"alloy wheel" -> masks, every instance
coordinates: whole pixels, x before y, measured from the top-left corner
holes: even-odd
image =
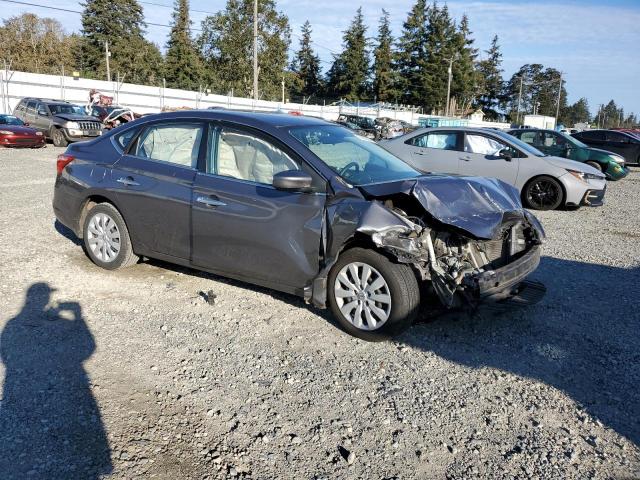
[[[110,216],[104,213],[97,213],[90,219],[87,229],[87,243],[93,254],[99,260],[106,263],[114,261],[119,255],[121,247],[121,243],[120,232],[116,223]]]
[[[545,209],[556,204],[561,193],[559,185],[555,182],[547,179],[539,179],[529,187],[527,193],[527,199],[529,204],[535,208],[540,209]]]
[[[334,287],[334,294],[337,305],[344,318],[358,329],[369,331],[379,329],[389,318],[392,304],[389,286],[380,272],[368,264],[360,262],[353,262],[344,266],[336,276]]]

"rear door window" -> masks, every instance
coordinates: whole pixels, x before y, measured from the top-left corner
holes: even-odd
[[[29,101],[27,105],[26,112],[30,114],[35,114],[36,108],[36,102],[34,101]]]
[[[431,132],[411,138],[407,142],[407,144],[422,148],[429,148],[443,150],[457,150],[458,138],[458,133],[454,132]]]
[[[580,139],[590,141],[588,140],[602,141],[604,140],[604,136],[603,132],[599,131],[585,131],[575,135]]]
[[[204,124],[185,122],[175,123],[158,124],[148,127],[139,137],[133,153],[137,157],[170,163],[191,168],[197,168],[199,150],[204,128]]]

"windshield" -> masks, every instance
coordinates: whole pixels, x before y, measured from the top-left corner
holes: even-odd
[[[289,133],[299,141],[325,163],[331,169],[351,184],[357,186],[366,184],[415,178],[421,175],[420,173],[372,141],[358,135],[343,127],[328,125],[292,128]]]
[[[14,116],[6,115],[1,115],[0,118],[0,124],[5,125],[23,125],[25,124],[21,120]]]
[[[49,104],[49,109],[53,115],[64,114],[72,114],[85,115],[84,108],[75,105],[59,104]]]
[[[543,157],[548,156],[536,148],[522,141],[516,137],[505,132],[497,130],[492,133],[508,141],[513,145],[531,155],[539,157]]]

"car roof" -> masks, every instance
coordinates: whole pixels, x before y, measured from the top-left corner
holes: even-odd
[[[495,130],[490,128],[476,127],[467,127],[453,126],[449,127],[445,126],[439,127],[425,127],[419,131],[430,131],[428,132],[437,131],[455,131],[471,133],[477,133],[484,134],[498,131],[502,132],[507,133],[502,130]],[[412,132],[413,134],[417,132]]]
[[[70,104],[72,103],[64,100],[48,99],[49,98],[30,97],[26,97],[21,100],[34,101],[39,101],[44,103],[59,104]]]
[[[224,120],[241,123],[259,128],[263,128],[268,127],[272,128],[323,125],[335,125],[325,120],[315,117],[292,115],[284,113],[249,112],[243,111],[221,110],[206,110],[185,110],[174,112],[166,112],[150,115],[145,117],[145,121],[155,121],[164,119],[197,118],[201,118],[207,120]]]

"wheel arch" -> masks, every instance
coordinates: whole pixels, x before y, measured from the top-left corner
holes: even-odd
[[[78,217],[78,235],[82,240],[84,233],[83,228],[88,212],[96,205],[103,203],[108,203],[118,210],[128,228],[130,227],[122,211],[119,207],[116,201],[113,200],[110,196],[99,193],[90,193],[83,201],[80,206]]]
[[[521,200],[525,206],[526,204],[525,192],[527,188],[533,181],[538,179],[542,177],[547,177],[555,179],[559,183],[561,187],[562,197],[560,205],[563,206],[565,205],[567,198],[567,192],[566,187],[561,179],[561,177],[557,177],[553,175],[545,174],[537,174],[526,181],[522,188],[520,194]]]

